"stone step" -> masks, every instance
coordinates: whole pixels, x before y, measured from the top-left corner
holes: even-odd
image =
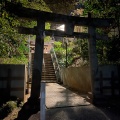
[[[55,73],[50,74],[48,73],[44,74],[43,72],[42,75],[43,76],[52,76],[50,77],[55,76]]]
[[[54,68],[45,68],[47,69],[43,69],[41,70],[45,72],[46,71],[55,71]]]
[[[45,68],[47,69],[42,69],[42,73],[43,72],[49,71],[47,72],[52,71],[56,71],[52,68]]]
[[[55,72],[53,70],[52,72],[42,71],[42,75],[55,75]]]
[[[53,65],[46,65],[44,66],[43,64],[43,68],[50,67],[50,68],[54,68]]]
[[[43,66],[46,65],[53,65],[53,63],[51,62],[45,62],[47,63],[43,64]]]
[[[49,83],[56,83],[56,80],[42,80],[42,82]]]
[[[46,79],[44,78],[49,79],[47,78],[52,79],[56,79],[56,77],[54,76],[50,77],[52,76],[42,76],[43,79]]]
[[[56,80],[56,77],[42,77],[42,79],[47,79],[54,80],[52,79]]]
[[[40,81],[50,81],[48,82],[52,81],[55,81],[56,83],[56,79],[43,79]]]
[[[53,71],[49,72],[45,71],[42,71],[42,74],[46,75],[50,74],[48,75],[52,75],[56,73]]]
[[[50,74],[51,73],[55,73],[55,71],[51,69],[52,70],[48,69],[46,70],[42,70],[42,73],[46,73]]]

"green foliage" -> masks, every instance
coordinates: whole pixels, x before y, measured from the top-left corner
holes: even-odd
[[[62,46],[62,42],[58,41],[55,41],[54,44],[54,49],[56,53],[58,60],[58,61],[60,65],[61,66],[65,66],[65,50]]]
[[[45,0],[14,0],[14,3],[18,3],[23,5],[22,6],[29,8],[36,9],[37,10],[46,11],[50,12],[51,11],[48,6],[44,1]]]
[[[27,44],[26,40],[27,40],[25,35],[22,35],[18,34],[16,27],[20,26],[32,28],[37,25],[36,21],[33,21],[29,19],[18,18],[12,14],[9,14],[9,13],[5,11],[5,6],[4,8],[5,2],[4,0],[3,0],[1,1],[0,2],[0,7],[1,11],[0,14],[0,57],[5,59],[2,59],[2,63],[26,63],[27,59],[25,55],[28,51],[28,49],[26,45]],[[48,8],[48,6],[44,0],[12,0],[13,3],[19,4],[25,7],[34,9],[38,10],[47,11],[51,12],[50,8],[50,5]],[[50,23],[46,23],[45,28],[46,29],[50,29]],[[50,40],[50,36],[46,36],[48,37],[45,37],[45,41],[49,41]],[[53,7],[55,4],[58,8],[58,3],[51,5]],[[11,0],[7,0],[10,2],[11,2]],[[61,6],[60,3],[59,6]],[[61,4],[61,1],[60,2]]]
[[[59,62],[60,66],[64,66],[65,68],[66,64],[66,43],[63,43],[59,41],[55,42],[54,43],[54,48]],[[73,58],[73,51],[72,53],[73,48],[73,44],[71,44],[70,40],[67,44],[67,62],[68,66],[72,64]]]
[[[73,41],[72,39],[72,41],[68,39],[67,48],[67,63],[68,67],[70,66],[74,66],[72,65],[76,66],[75,64],[76,61],[78,60],[81,62],[77,63],[77,66],[85,65],[89,65],[88,64],[87,62],[89,58],[88,53],[88,41],[87,39],[81,40],[83,39],[78,39]],[[55,42],[54,44],[54,48],[57,55],[58,60],[60,65],[61,66],[65,67],[66,65],[66,43],[59,42]],[[79,59],[82,58],[81,60]]]
[[[5,1],[1,1],[0,4],[0,10],[1,8],[0,15],[0,57],[2,58],[2,62],[0,63],[13,64],[22,64],[27,63],[27,56],[26,58],[25,54],[28,53],[27,41],[27,37],[26,35],[22,35],[18,34],[16,27],[21,26],[32,28],[37,25],[37,22],[29,19],[18,18],[12,14],[7,13],[4,6],[5,5]],[[31,1],[25,0],[13,0],[15,1],[11,1],[15,3],[21,4],[25,7],[28,7],[34,9],[46,11],[50,11],[46,4],[43,0],[36,1],[36,0],[29,2]],[[50,28],[50,24],[48,23],[46,23],[46,29],[48,29]],[[45,37],[45,40],[48,41],[49,41],[50,37]],[[9,1],[11,0],[7,0]]]
[[[18,18],[20,24],[18,25],[21,27],[35,28],[33,27],[36,26],[37,26],[37,22],[29,19],[24,19]]]
[[[5,11],[4,6],[4,2],[0,4],[1,8],[0,26],[0,56],[1,58],[5,58],[6,61],[6,58],[11,58],[15,57],[13,58],[17,57],[16,58],[20,57],[25,59],[26,58],[24,54],[24,53],[28,52],[28,47],[26,45],[26,37],[27,36],[18,34],[16,29],[14,28],[20,25],[20,21],[18,20],[16,16],[9,14]]]
[[[3,105],[0,109],[0,116],[1,114],[0,119],[2,119],[7,116],[10,112],[12,112],[13,109],[17,107],[17,103],[14,101],[9,101],[4,104]]]
[[[70,12],[70,11],[74,9],[74,0],[56,0],[58,1],[52,0],[44,0],[45,2],[52,12],[62,14],[69,14]]]
[[[28,49],[26,45],[27,43],[26,41],[27,39],[25,35],[20,35],[15,28],[19,26],[21,26],[33,28],[37,24],[36,21],[32,21],[28,19],[18,18],[12,14],[9,14],[9,13],[5,11],[4,4],[4,0],[0,1],[0,52],[0,57],[5,58],[4,63],[14,63],[18,62],[19,63],[27,63],[27,59],[25,55],[26,52],[28,52]],[[113,62],[118,61],[120,60],[119,45],[119,39],[120,29],[119,24],[120,8],[118,4],[119,0],[111,0],[105,1],[101,0],[88,0],[90,1],[85,0],[84,5],[85,6],[84,13],[85,17],[89,11],[92,15],[92,17],[107,18],[115,18],[114,24],[114,28],[117,27],[118,29],[118,36],[112,35],[112,38],[108,41],[97,41],[97,47],[99,63],[105,63],[110,61]],[[50,2],[46,0],[12,0],[13,1],[12,2],[20,4],[24,6],[24,7],[45,11],[49,11],[50,13],[52,9],[55,12],[67,12],[71,7],[71,11],[73,6],[73,1],[71,0],[58,0],[57,3],[53,0]],[[84,60],[88,60],[88,45],[87,40],[80,40],[78,39],[76,43],[75,42],[73,46],[69,41],[68,46],[68,64],[71,65],[74,59],[74,58],[78,57],[78,56],[83,58]],[[59,58],[61,58],[60,61],[61,64],[65,65],[65,60],[66,62],[65,56],[66,54],[65,49],[65,45],[62,44],[62,42],[60,43],[55,43],[55,51],[56,51]],[[111,28],[103,29],[97,29],[98,32],[102,34],[104,33],[108,34],[113,26],[111,26]],[[50,29],[50,23],[46,23],[45,28],[46,29]],[[49,41],[51,37],[47,36],[49,37],[45,37],[45,41]],[[5,59],[9,57],[12,60]],[[84,1],[80,0],[78,1],[82,2]],[[12,1],[10,0],[8,0],[8,1]]]
[[[10,113],[13,109],[17,107],[17,103],[13,101],[9,101],[5,104],[3,104],[2,109],[4,109],[4,111],[7,111],[5,112]]]
[[[24,55],[23,57],[19,57],[5,58],[1,58],[0,60],[0,64],[28,64],[28,57],[27,59]]]
[[[101,0],[102,1],[98,0],[91,0],[93,1],[89,0],[91,1],[85,1],[84,4],[85,8],[84,11],[84,15],[88,15],[86,14],[91,13],[92,15],[92,17],[103,18],[114,18],[114,23],[108,28],[100,28],[96,30],[99,34],[103,34],[104,33],[109,35],[109,37],[112,37],[107,41],[102,41],[104,40],[98,41],[96,41],[97,47],[97,53],[99,64],[108,64],[112,63],[113,64],[119,63],[120,57],[120,51],[119,53],[120,49],[119,48],[120,42],[119,38],[120,34],[120,8],[118,4],[120,2],[117,0],[109,0],[105,1]],[[112,32],[110,31],[113,30],[117,30],[115,34]]]
[[[89,11],[94,17],[99,17],[104,18],[102,17],[107,18],[105,17],[109,18],[113,17],[111,18],[115,17],[116,14],[119,14],[119,10],[120,10],[119,6],[116,4],[118,4],[118,0],[109,0],[105,1],[101,0],[102,1],[98,0],[91,0],[93,1],[89,0],[91,1],[86,1],[84,4],[85,8],[84,12],[86,15]]]
[[[68,61],[67,59],[68,66],[72,64],[73,58],[73,53],[72,52],[73,48],[69,43],[67,50],[68,56],[67,57]]]
[[[48,30],[50,29],[51,24],[47,22],[45,24],[45,29]],[[45,42],[49,42],[51,39],[51,37],[49,36],[45,36],[44,39]]]
[[[49,42],[51,39],[51,37],[49,36],[45,36],[44,39],[45,42]]]
[[[62,46],[62,42],[59,41],[55,41],[54,44],[55,49],[56,48],[60,48]]]
[[[46,30],[50,29],[51,25],[50,23],[46,22],[45,24],[45,28]]]
[[[88,40],[86,39],[76,39],[78,40],[74,42],[75,46],[73,50],[73,52],[79,54],[80,57],[84,60],[88,60],[89,59],[88,52]]]

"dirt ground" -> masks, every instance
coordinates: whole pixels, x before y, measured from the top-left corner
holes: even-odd
[[[19,112],[21,108],[15,108],[8,116],[3,119],[4,120],[15,120],[13,119],[17,118],[18,112]]]
[[[120,106],[115,104],[110,106],[106,105],[108,106],[103,105],[105,106],[101,105],[95,106],[98,108],[103,112],[104,112],[104,113],[109,119],[110,120],[120,120]],[[17,108],[13,110],[8,116],[3,119],[4,120],[15,120],[13,119],[17,118],[18,113],[20,110],[20,108]],[[34,119],[35,120],[39,120],[39,116],[37,113],[36,116],[33,116],[38,118]]]

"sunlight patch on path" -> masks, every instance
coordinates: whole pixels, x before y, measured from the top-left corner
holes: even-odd
[[[85,100],[84,98],[71,91],[64,87],[56,83],[47,83],[46,86],[46,107],[49,108],[64,107],[68,107],[79,106],[90,105],[90,103],[86,101]]]

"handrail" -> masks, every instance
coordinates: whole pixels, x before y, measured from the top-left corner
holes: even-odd
[[[53,47],[52,47],[50,51],[53,64],[55,72],[56,78],[57,78],[57,82],[61,82],[60,72],[60,68],[56,54]]]

